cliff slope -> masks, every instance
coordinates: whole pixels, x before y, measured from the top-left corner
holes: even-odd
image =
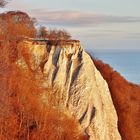
[[[125,79],[116,71],[107,64],[106,64],[99,60],[93,58],[94,63],[96,67],[101,73],[104,78],[107,82],[108,83],[112,98],[112,99],[118,115],[118,124],[119,130],[123,140],[136,140],[140,139],[140,86],[137,85],[129,82]]]
[[[64,43],[55,45],[51,42],[44,43],[46,42],[28,41],[24,41],[18,45],[19,58],[17,62],[17,65],[26,70],[38,73],[34,76],[38,79],[40,79],[42,84],[39,86],[43,88],[43,92],[40,95],[40,102],[47,106],[50,106],[62,111],[68,111],[69,115],[74,116],[76,120],[80,123],[83,129],[89,136],[91,140],[120,140],[121,138],[118,131],[117,124],[117,117],[116,113],[107,84],[99,72],[94,65],[92,60],[89,55],[85,52],[81,46],[79,41],[72,40],[74,41],[68,41]]]

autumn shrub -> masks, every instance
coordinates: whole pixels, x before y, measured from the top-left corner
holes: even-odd
[[[0,40],[6,39],[13,40],[21,39],[23,37],[35,37],[36,35],[36,29],[34,23],[35,25],[35,19],[34,19],[30,17],[29,16],[29,15],[21,11],[8,11],[10,12],[2,13],[0,15]]]
[[[74,118],[64,111],[61,111],[56,108],[54,108],[50,105],[51,106],[45,106],[41,103],[40,96],[43,90],[40,85],[40,80],[35,78],[35,73],[33,73],[29,70],[24,70],[20,67],[16,63],[20,56],[18,52],[17,46],[16,42],[10,42],[5,40],[0,43],[0,101],[0,140],[88,140],[88,138],[81,129],[79,124]]]
[[[140,86],[137,85],[129,82],[124,78],[116,71],[107,64],[104,63],[100,60],[93,58],[92,58],[95,65],[98,70],[99,70],[103,77],[107,82],[111,93],[112,99],[118,115],[118,127],[123,140],[136,140],[140,139]]]

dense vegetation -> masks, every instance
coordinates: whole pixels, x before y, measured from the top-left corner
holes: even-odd
[[[21,41],[22,37],[36,37],[36,29],[34,25],[34,19],[30,18],[26,13],[19,11],[15,11],[17,12],[12,11],[7,13],[0,14],[0,140],[88,140],[88,138],[81,129],[78,121],[77,121],[69,114],[54,108],[51,106],[45,106],[40,103],[40,95],[43,89],[40,88],[40,80],[35,78],[36,73],[29,70],[24,70],[16,65],[16,61],[21,57],[18,51],[17,44]]]
[[[20,55],[18,52],[17,45],[22,37],[35,37],[39,35],[40,38],[47,38],[51,40],[67,40],[71,38],[70,34],[63,30],[48,30],[47,31],[45,27],[41,27],[38,32],[35,26],[35,19],[30,18],[26,13],[19,11],[13,11],[1,14],[0,15],[0,140],[46,140],[87,140],[88,138],[80,131],[79,124],[76,120],[65,113],[55,109],[50,106],[49,107],[45,107],[41,105],[39,100],[39,96],[43,89],[38,86],[40,81],[35,79],[35,73],[28,71],[24,71],[15,64]],[[123,140],[140,140],[140,87],[125,80],[119,73],[115,71],[108,65],[97,59],[93,59],[94,62],[97,68],[101,73],[104,78],[107,82],[109,86],[114,104],[119,118],[118,125]],[[0,0],[0,7],[5,6],[6,2],[5,0]]]
[[[87,137],[82,134],[79,128],[79,124],[71,117],[58,110],[54,109],[50,106],[49,107],[41,105],[39,101],[39,96],[41,92],[39,81],[34,78],[34,74],[29,71],[24,71],[18,67],[15,63],[18,57],[18,53],[16,48],[17,47],[8,43],[4,42],[4,43],[0,45],[0,66],[1,64],[0,71],[0,112],[0,139],[3,140],[41,140],[61,140],[65,139],[70,140],[87,140]]]
[[[46,27],[42,26],[39,27],[41,28],[35,28],[36,19],[34,18],[29,17],[29,15],[24,12],[20,11],[8,11],[10,12],[2,13],[0,15],[0,40],[6,39],[9,40],[15,40],[20,39],[26,37],[34,38],[38,38],[52,40],[56,41],[57,40],[67,40],[71,39],[71,35],[65,30],[50,29],[46,29]]]
[[[10,12],[0,14],[0,39],[2,40],[4,39],[9,40],[13,40],[11,41],[15,40],[19,39],[19,38],[27,36],[28,37],[35,37],[36,35],[36,30],[34,25],[35,21],[35,20],[29,17],[26,13],[19,11],[8,11]]]
[[[110,92],[111,90],[111,94],[118,116],[118,124],[119,130],[121,134],[123,140],[139,140],[140,138],[140,86],[133,84],[129,82],[125,79],[116,71],[107,64],[104,63],[100,60],[93,58],[94,63],[97,68],[101,73],[103,77],[107,82],[109,86]]]

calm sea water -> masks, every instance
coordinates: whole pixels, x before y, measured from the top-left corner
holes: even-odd
[[[120,50],[114,51],[99,51],[95,50],[89,51],[88,49],[88,53],[89,52],[95,57],[100,59],[104,62],[109,64],[116,70],[124,77],[129,81],[132,82],[139,84],[140,84],[140,51],[118,51]]]

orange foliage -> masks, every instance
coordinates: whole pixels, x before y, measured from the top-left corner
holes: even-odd
[[[11,11],[9,12],[0,14],[0,38],[1,40],[6,38],[7,39],[13,40],[24,36],[33,37],[35,37],[36,33],[36,30],[34,26],[34,20],[27,15],[26,13],[19,11]]]
[[[34,72],[29,69],[24,70],[16,64],[17,60],[21,57],[20,50],[17,46],[20,47],[16,44],[20,42],[20,37],[22,40],[22,36],[34,37],[36,34],[36,30],[34,26],[34,21],[25,13],[19,11],[15,12],[11,11],[13,12],[3,13],[5,14],[0,14],[0,75],[0,140],[66,140],[88,140],[88,137],[84,133],[80,127],[79,123],[72,117],[62,111],[55,109],[51,106],[44,106],[41,100],[40,96],[43,90],[40,86],[40,82],[39,78],[35,80],[36,71]],[[23,49],[24,59],[28,66],[29,61],[29,57],[27,51]]]
[[[9,42],[5,41],[0,43],[0,97],[1,95],[0,102],[0,140],[88,140],[88,138],[81,130],[79,124],[75,119],[60,111],[51,107],[51,106],[47,107],[43,106],[40,102],[39,97],[42,91],[40,87],[40,81],[34,78],[34,74],[30,71],[24,71],[18,67],[15,63],[19,56],[18,51],[16,47],[16,43]]]
[[[104,78],[107,82],[108,83],[112,98],[118,115],[118,127],[123,140],[139,140],[140,138],[140,87],[137,85],[133,84],[129,82],[121,76],[118,72],[113,70],[108,64],[106,64],[99,60],[93,58],[94,63],[97,68],[101,73]]]

